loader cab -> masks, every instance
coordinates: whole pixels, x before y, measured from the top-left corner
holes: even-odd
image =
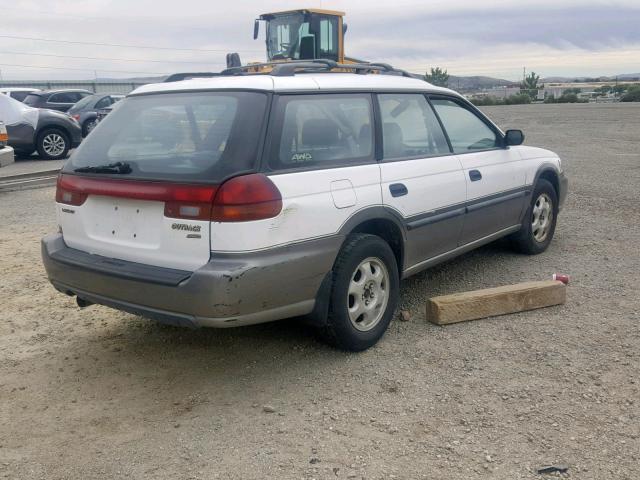
[[[344,62],[343,38],[346,27],[343,23],[344,12],[325,10],[295,10],[289,11],[263,14],[256,21],[254,28],[254,39],[258,37],[260,22],[266,22],[266,45],[268,62],[294,60],[328,59],[340,62]]]

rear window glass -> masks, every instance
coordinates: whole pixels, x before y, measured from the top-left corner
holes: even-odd
[[[131,166],[132,172],[121,177],[130,178],[168,179],[178,181],[220,181],[231,175],[255,169],[261,129],[266,108],[267,96],[261,93],[241,92],[194,92],[130,97],[119,102],[112,112],[104,118],[90,136],[86,138],[65,166],[64,171],[68,172],[80,167],[108,165],[117,162],[126,162]]]
[[[68,112],[71,113],[78,111],[86,107],[95,100],[95,96],[88,96],[75,103]]]
[[[355,164],[371,159],[373,155],[373,139],[370,95],[351,94],[339,95],[307,95],[283,96],[278,101],[278,121],[274,129],[278,134],[278,144],[270,158],[270,166],[275,169],[306,168]]]
[[[29,92],[13,91],[15,92],[11,92],[10,96],[18,101],[22,102],[29,94]]]

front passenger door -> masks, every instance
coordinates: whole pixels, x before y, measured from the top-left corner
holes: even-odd
[[[519,223],[525,200],[525,176],[520,164],[522,160],[517,150],[503,147],[502,134],[479,114],[476,109],[461,99],[442,96],[432,96],[431,101],[445,129],[454,152],[462,165],[467,188],[466,211],[460,244],[464,245],[507,229]]]

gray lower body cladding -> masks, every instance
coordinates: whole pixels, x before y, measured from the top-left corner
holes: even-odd
[[[186,326],[230,327],[258,323],[312,313],[321,283],[332,267],[343,240],[343,236],[334,236],[265,251],[242,254],[214,254],[206,265],[192,273],[143,265],[89,254],[66,247],[61,234],[51,234],[42,239],[42,257],[50,281],[59,291],[114,308],[155,319],[161,322]]]
[[[31,151],[35,150],[35,130],[32,125],[25,123],[19,123],[21,124],[7,125],[7,131],[9,138],[8,144],[18,151]]]

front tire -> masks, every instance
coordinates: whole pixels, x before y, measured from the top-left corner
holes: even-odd
[[[49,160],[55,160],[62,159],[66,157],[70,148],[70,141],[68,135],[64,132],[58,129],[49,128],[44,130],[38,135],[36,147],[39,155],[42,159]]]
[[[548,181],[544,179],[539,179],[534,189],[531,202],[526,212],[521,230],[512,236],[512,243],[515,249],[522,253],[533,255],[544,252],[548,247],[554,235],[558,213],[558,196],[552,184]]]
[[[324,338],[335,347],[349,351],[360,351],[370,348],[385,334],[398,302],[399,290],[399,274],[395,256],[389,245],[378,236],[366,234],[356,234],[348,237],[336,260],[333,270],[333,282],[331,290],[327,323],[323,330]]]

